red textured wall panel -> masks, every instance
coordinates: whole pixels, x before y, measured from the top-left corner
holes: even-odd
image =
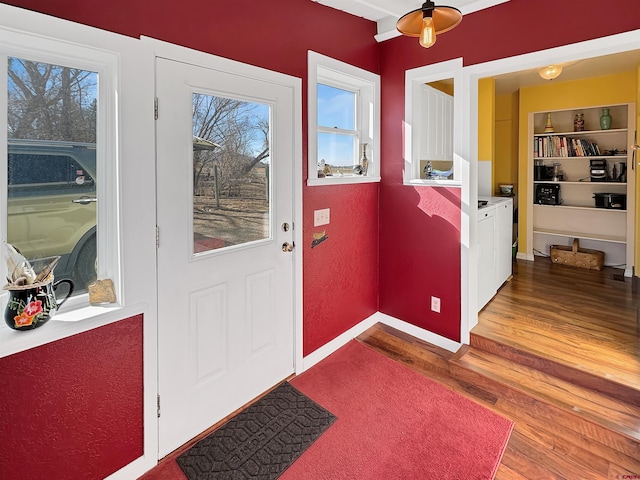
[[[402,185],[403,159],[404,76],[406,70],[463,56],[464,65],[469,65],[591,39],[640,28],[640,15],[637,0],[615,0],[607,3],[606,11],[616,11],[616,15],[604,15],[602,1],[512,0],[506,3],[465,16],[459,26],[438,38],[436,45],[429,49],[421,48],[415,38],[401,37],[381,43],[382,109],[382,182],[380,197],[380,311],[422,327],[456,341],[460,340],[460,209],[459,190],[427,187],[408,187]],[[442,309],[440,315],[430,311],[430,295],[441,297]]]
[[[143,359],[142,351],[143,321],[140,315],[125,320],[0,359],[0,478],[8,480],[38,480],[101,479],[123,467],[143,454]]]
[[[378,183],[353,186],[347,190],[342,186],[316,187],[307,189],[304,207],[304,355],[309,354],[378,310]],[[314,209],[330,208],[330,224],[313,228]],[[326,232],[327,239],[312,249],[313,234]]]

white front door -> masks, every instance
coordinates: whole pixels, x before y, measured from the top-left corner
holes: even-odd
[[[293,244],[292,224],[294,137],[294,89],[289,85],[262,80],[256,75],[239,75],[159,58],[156,66],[158,103],[157,136],[157,219],[159,235],[158,257],[159,453],[164,456],[294,372],[294,315],[293,254],[282,245]]]

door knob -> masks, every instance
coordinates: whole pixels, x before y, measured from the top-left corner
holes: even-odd
[[[290,252],[294,250],[295,244],[294,243],[284,242],[282,245],[282,251],[285,252]]]

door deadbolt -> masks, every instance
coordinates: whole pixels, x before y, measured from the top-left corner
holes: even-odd
[[[288,232],[290,230],[290,226],[289,223],[285,222],[282,225],[282,229],[284,232]]]

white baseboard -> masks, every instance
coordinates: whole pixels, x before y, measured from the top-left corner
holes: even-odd
[[[460,348],[462,344],[416,326],[391,316],[377,312],[372,315],[315,351],[303,358],[302,368],[295,373],[300,374],[322,360],[377,323],[384,324],[449,351],[455,352]]]
[[[534,261],[535,257],[534,255],[528,255],[525,253],[518,252],[515,258],[521,260]]]
[[[296,372],[298,374],[308,369],[334,352],[378,322],[377,318],[378,312],[376,312],[356,325],[334,339],[303,358],[302,369]]]
[[[382,323],[431,344],[445,349],[451,352],[456,352],[462,345],[462,344],[409,323],[391,316],[378,312],[377,317],[378,322]]]
[[[150,459],[143,456],[130,463],[121,469],[106,477],[105,480],[130,480],[136,478],[138,478],[157,465],[158,461],[155,459]]]

